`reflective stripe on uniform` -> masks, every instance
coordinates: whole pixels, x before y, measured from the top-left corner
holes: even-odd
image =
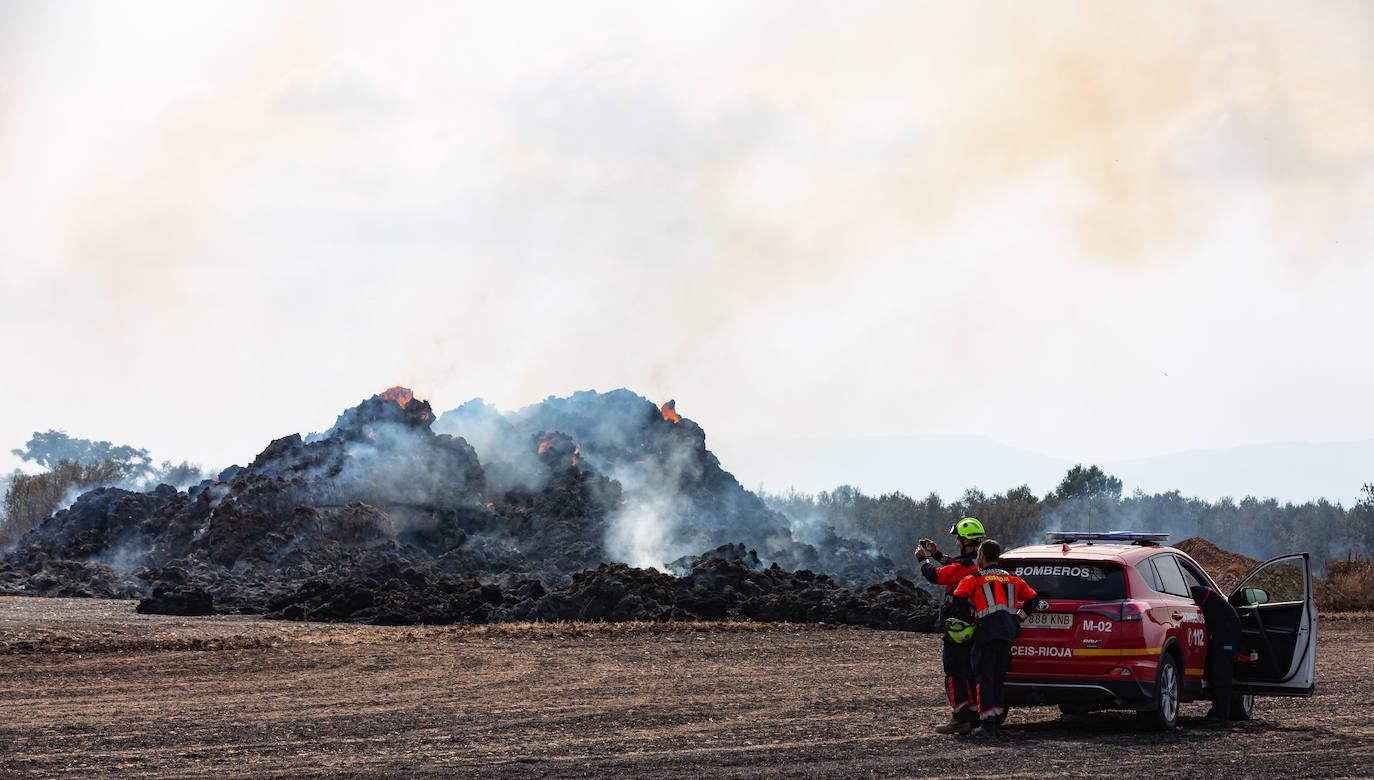
[[[974,608],[976,618],[980,618],[998,611],[1015,612],[1016,594],[1015,579],[1005,570],[994,568],[981,571],[974,575],[975,581]],[[997,598],[1000,592],[1001,598]]]
[[[1013,608],[1004,604],[993,603],[992,605],[984,609],[980,610],[976,613],[976,617],[980,619],[987,615],[1000,611],[1011,613],[1016,612]]]
[[[946,676],[946,683],[948,700],[953,710],[957,713],[962,711],[971,707],[969,696],[968,686],[964,684],[959,685],[960,693],[956,694],[954,677],[950,676]],[[957,698],[962,695],[964,698]]]
[[[981,588],[984,599],[984,603],[990,606],[976,612],[979,618],[996,610],[997,601],[994,595],[992,583],[980,577],[981,583]]]

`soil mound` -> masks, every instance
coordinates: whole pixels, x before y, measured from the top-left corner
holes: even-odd
[[[1171,545],[1187,554],[1200,564],[1207,573],[1224,593],[1228,593],[1235,588],[1246,575],[1261,563],[1261,561],[1222,549],[1215,544],[1200,537],[1192,537]]]

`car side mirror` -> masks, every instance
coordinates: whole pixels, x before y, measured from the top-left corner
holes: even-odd
[[[1270,595],[1266,590],[1259,588],[1248,587],[1243,590],[1243,595],[1244,603],[1248,605],[1257,605],[1269,603]]]

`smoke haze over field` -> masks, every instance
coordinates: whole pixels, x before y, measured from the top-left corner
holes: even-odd
[[[1374,382],[1366,341],[1374,329],[1374,227],[1374,10],[1360,2],[1277,3],[673,4],[509,4],[452,8],[418,4],[0,3],[0,327],[7,381],[0,385],[0,453],[51,427],[215,466],[244,462],[284,431],[326,430],[338,410],[379,389],[402,383],[442,408],[480,395],[504,410],[580,389],[630,387],[703,423],[716,438],[969,434],[1078,463],[1271,442],[1374,440],[1367,404]]]

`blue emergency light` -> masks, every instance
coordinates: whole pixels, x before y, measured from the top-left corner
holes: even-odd
[[[1062,543],[1066,544],[1079,541],[1085,541],[1089,543],[1096,541],[1102,541],[1133,544],[1145,546],[1157,546],[1168,541],[1168,534],[1155,532],[1117,531],[1099,532],[1057,531],[1044,534],[1048,543]]]

